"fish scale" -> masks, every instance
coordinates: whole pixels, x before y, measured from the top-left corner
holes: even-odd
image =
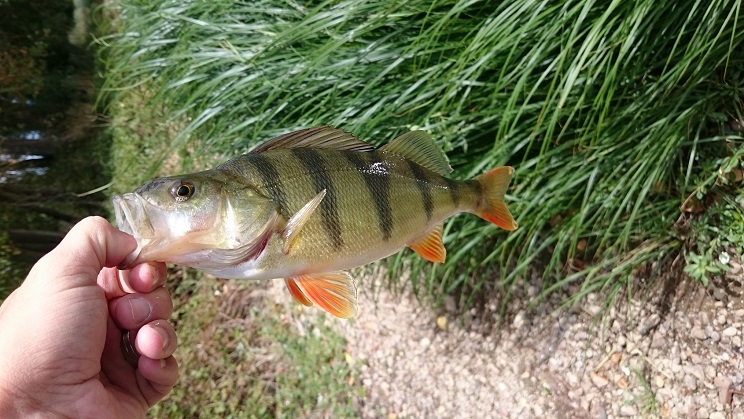
[[[320,211],[311,216],[289,257],[304,262],[313,261],[317,268],[344,269],[349,267],[330,265],[334,260],[370,251],[391,254],[400,249],[411,237],[426,231],[435,223],[460,210],[453,200],[452,186],[457,188],[458,201],[476,203],[475,188],[464,182],[446,182],[443,177],[414,163],[393,155],[386,156],[379,152],[362,153],[347,151],[296,149],[264,152],[261,159],[272,165],[279,181],[269,184],[264,183],[267,176],[261,175],[250,154],[232,161],[230,168],[248,179],[260,192],[270,196],[272,190],[280,191],[286,197],[282,213],[293,214],[321,190],[326,189],[328,194],[321,204]],[[376,204],[381,199],[390,201],[390,237],[386,238],[386,215],[382,215]],[[354,156],[362,155],[363,165],[354,164]],[[322,211],[325,202],[333,202],[332,208]],[[369,184],[383,184],[387,187],[369,188]],[[335,198],[342,194],[344,198],[337,204]],[[375,179],[386,179],[381,182]]]
[[[286,134],[264,143],[251,152],[235,158],[212,170],[152,180],[130,194],[114,197],[114,206],[120,229],[135,236],[139,247],[122,263],[122,268],[153,260],[176,263],[194,267],[224,278],[284,279],[291,294],[303,305],[315,304],[339,317],[353,317],[358,311],[356,285],[346,270],[386,257],[407,246],[429,261],[443,263],[447,255],[442,242],[442,220],[460,212],[471,212],[507,230],[518,228],[502,199],[513,171],[510,167],[496,168],[471,180],[459,181],[443,177],[451,170],[442,151],[425,132],[412,131],[377,149],[347,133],[330,127],[318,127]]]

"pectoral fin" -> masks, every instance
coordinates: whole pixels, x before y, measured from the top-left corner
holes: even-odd
[[[443,224],[440,223],[424,235],[411,242],[407,246],[416,252],[421,257],[429,261],[437,263],[444,263],[446,258],[446,250],[442,241],[442,234]]]
[[[289,219],[285,228],[283,236],[284,240],[284,244],[282,250],[284,254],[288,253],[294,241],[305,224],[318,206],[326,194],[326,190],[324,189],[308,202],[295,214]]]
[[[357,293],[355,284],[348,272],[333,272],[314,274],[307,274],[285,279],[291,294],[301,303],[307,306],[315,304],[337,317],[344,318],[352,318],[358,314]]]

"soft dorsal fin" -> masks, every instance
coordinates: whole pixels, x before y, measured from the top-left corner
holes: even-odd
[[[401,135],[396,138],[389,143],[380,148],[380,150],[404,157],[438,174],[443,175],[453,172],[446,157],[441,149],[431,137],[425,131],[412,131]]]
[[[328,126],[320,126],[301,130],[282,135],[269,140],[251,150],[250,153],[256,153],[280,149],[307,148],[316,148],[365,152],[375,151],[375,147],[373,145],[363,142],[354,136],[341,130]]]

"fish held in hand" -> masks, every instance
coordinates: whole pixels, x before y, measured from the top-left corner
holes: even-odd
[[[235,158],[214,169],[197,173],[153,179],[132,192],[113,197],[117,222],[121,230],[135,237],[138,247],[122,264],[121,269],[147,261],[161,261],[193,267],[223,278],[271,279],[283,277],[292,296],[303,305],[317,305],[338,317],[352,318],[358,313],[356,285],[347,270],[384,258],[407,246],[431,262],[444,262],[447,254],[442,242],[442,228],[444,219],[461,212],[470,212],[506,230],[515,230],[518,226],[503,200],[513,172],[512,167],[499,167],[465,182],[444,177],[451,169],[443,152],[425,132],[413,131],[402,135],[378,149],[340,130],[329,127],[317,127],[286,134],[268,141],[246,154]]]

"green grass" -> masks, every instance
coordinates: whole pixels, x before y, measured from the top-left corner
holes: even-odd
[[[485,290],[500,290],[508,298],[536,260],[544,264],[543,295],[572,283],[581,285],[579,296],[597,290],[625,286],[633,269],[644,264],[658,267],[680,252],[683,242],[672,230],[683,201],[692,191],[710,192],[720,167],[739,167],[743,153],[741,131],[730,127],[742,119],[743,39],[740,2],[719,0],[709,2],[533,1],[491,2],[453,1],[417,2],[360,1],[290,2],[161,2],[122,0],[119,33],[105,39],[108,74],[105,90],[114,98],[136,88],[148,91],[146,107],[165,108],[162,123],[180,126],[148,156],[142,178],[160,172],[163,162],[180,155],[182,171],[235,156],[260,140],[300,127],[331,123],[379,145],[414,127],[430,131],[449,155],[457,178],[469,178],[499,164],[513,164],[517,170],[508,201],[522,228],[507,235],[473,217],[459,217],[447,224],[444,234],[450,261],[438,268],[414,259],[408,264],[394,258],[391,266],[407,266],[416,290],[427,296],[458,295],[465,306]]]
[[[641,394],[634,400],[636,405],[638,405],[641,409],[641,415],[644,417],[656,416],[659,409],[658,402],[655,394],[643,370],[633,370],[634,374],[638,380],[643,390]]]
[[[357,373],[345,359],[343,348],[345,342],[330,325],[333,320],[323,316],[302,316],[302,309],[296,305],[289,311],[265,298],[266,287],[256,282],[221,282],[187,270],[172,271],[169,285],[174,301],[175,311],[171,319],[178,331],[179,349],[176,354],[181,372],[179,383],[167,399],[150,410],[150,417],[258,417],[262,418],[331,417],[352,417],[363,391],[355,385]]]
[[[115,11],[100,9],[98,16],[108,16],[114,34],[98,38],[106,76],[101,103],[106,104],[113,134],[113,193],[129,190],[153,176],[208,168],[245,151],[258,142],[298,128],[322,124],[335,125],[379,145],[410,129],[427,129],[449,155],[456,178],[465,179],[506,163],[517,169],[507,200],[521,227],[509,235],[472,216],[454,217],[444,228],[449,261],[444,265],[429,264],[405,251],[387,261],[388,285],[396,289],[411,285],[418,295],[436,300],[453,294],[465,308],[484,295],[500,294],[505,302],[531,279],[536,267],[542,274],[540,299],[570,286],[575,302],[587,293],[600,291],[611,300],[633,287],[639,269],[654,277],[676,256],[696,254],[709,266],[724,251],[742,252],[744,240],[734,227],[741,218],[740,181],[729,179],[742,168],[743,143],[744,27],[740,1],[503,1],[357,1],[275,2],[120,0]],[[344,342],[321,324],[311,326],[321,332],[303,336],[283,322],[282,312],[264,300],[250,300],[252,309],[239,318],[223,316],[214,286],[188,280],[197,291],[176,291],[183,380],[169,400],[151,412],[157,416],[219,415],[290,416],[353,416],[357,386],[345,387],[354,374],[341,360]],[[716,231],[733,231],[721,241],[713,243]],[[680,212],[681,205],[696,204],[694,213]]]

